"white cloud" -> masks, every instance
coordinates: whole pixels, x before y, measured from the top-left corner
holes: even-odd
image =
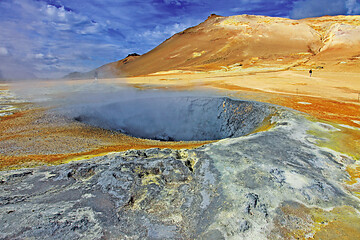
[[[148,30],[138,34],[137,36],[142,38],[153,39],[153,40],[158,39],[165,39],[170,37],[175,34],[184,30],[194,25],[189,23],[188,24],[178,23],[174,23],[174,24],[166,26],[157,25],[156,27],[151,30]]]
[[[93,0],[85,1],[57,0],[55,6],[44,0],[0,0],[0,40],[11,54],[13,59],[11,69],[16,69],[15,65],[26,65],[26,71],[32,71],[39,76],[61,77],[70,71],[89,70],[109,62],[118,60],[130,53],[135,52],[142,54],[156,46],[174,34],[183,30],[188,27],[198,24],[200,20],[188,17],[184,18],[164,11],[151,1],[141,1],[135,4],[133,0]],[[191,1],[177,0],[171,4],[191,3]],[[2,61],[0,68],[5,68],[11,62]]]
[[[290,16],[295,19],[311,17],[316,17],[326,15],[330,15],[353,14],[360,14],[360,4],[355,0],[330,0],[332,1],[326,0],[303,0],[294,3],[293,9],[291,12]]]
[[[0,47],[0,55],[5,56],[9,54],[8,50],[6,50],[8,49],[4,47]]]
[[[95,23],[91,23],[90,25],[83,27],[85,28],[80,29],[77,31],[76,32],[80,34],[92,34],[99,33],[102,29],[100,25],[101,24]]]
[[[164,3],[168,5],[172,5],[181,6],[185,4],[194,3],[200,2],[202,1],[194,0],[163,0]]]
[[[62,7],[57,7],[50,5],[45,2],[30,0],[5,0],[0,2],[0,42],[6,44],[7,48],[0,46],[0,56],[11,55],[11,59],[8,57],[2,59],[0,68],[10,70],[2,70],[3,74],[9,76],[10,72],[18,77],[20,75],[10,69],[22,69],[26,65],[26,73],[31,72],[39,76],[45,76],[60,77],[66,74],[65,69],[62,65],[71,66],[72,71],[76,67],[86,68],[89,70],[109,61],[104,60],[100,61],[89,60],[92,58],[76,59],[73,53],[75,48],[78,51],[85,52],[91,55],[98,49],[100,32],[104,30],[105,26],[94,21],[82,13],[71,11]],[[97,55],[113,54],[115,48],[110,48]],[[90,36],[88,39],[81,36]],[[93,35],[98,37],[90,37]]]
[[[182,1],[178,0],[164,0],[164,3],[169,5],[173,4],[174,5],[181,6],[182,5]]]
[[[347,15],[348,14],[359,14],[360,12],[360,3],[358,1],[354,0],[346,0]]]
[[[44,54],[40,53],[37,54],[36,53],[34,57],[37,59],[43,59],[44,58]]]

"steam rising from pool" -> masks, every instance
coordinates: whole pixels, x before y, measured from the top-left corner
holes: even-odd
[[[267,116],[274,112],[274,107],[268,104],[250,101],[235,100],[225,97],[219,97],[216,93],[200,89],[187,92],[183,91],[162,91],[154,89],[140,90],[130,87],[118,80],[114,81],[90,82],[34,82],[29,85],[19,84],[16,90],[22,96],[53,111],[70,120],[97,127],[121,132],[135,137],[167,141],[192,141],[215,140],[232,137],[237,137],[251,133],[255,129],[262,123]]]
[[[114,102],[84,106],[77,111],[73,118],[78,121],[91,125],[111,130],[119,131],[132,136],[142,138],[169,141],[191,141],[216,140],[231,137],[237,137],[251,133],[271,112],[271,108],[266,104],[255,102],[235,100],[224,97],[192,97],[167,96],[165,97],[155,97],[120,100]]]

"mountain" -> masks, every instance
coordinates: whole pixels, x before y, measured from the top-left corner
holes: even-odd
[[[317,33],[321,40],[322,44],[318,54],[310,58],[309,65],[320,64],[332,70],[341,71],[345,71],[360,72],[360,16],[323,16],[325,17],[305,19],[300,21],[312,27]]]
[[[162,72],[191,71],[233,70],[244,71],[260,69],[269,71],[287,69],[296,67],[317,68],[326,68],[336,71],[360,71],[359,63],[360,57],[360,16],[328,16],[297,20],[283,18],[247,15],[242,15],[225,17],[212,14],[207,20],[200,24],[176,34],[149,52],[141,56],[129,56],[122,60],[107,64],[93,71],[97,71],[104,76],[136,76]]]
[[[88,79],[95,78],[96,74],[99,78],[107,78],[120,77],[124,75],[117,69],[121,68],[121,66],[129,63],[138,58],[140,55],[136,53],[131,53],[133,54],[130,54],[125,58],[116,62],[106,64],[98,68],[88,72],[84,73],[78,72],[74,72],[70,73],[63,77],[65,79]]]

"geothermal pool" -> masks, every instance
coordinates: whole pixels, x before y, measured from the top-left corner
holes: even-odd
[[[315,236],[314,228],[321,228],[321,234],[356,234],[359,228],[358,219],[359,200],[351,191],[352,186],[345,183],[351,179],[345,169],[356,162],[349,156],[319,145],[320,135],[327,141],[340,126],[318,122],[301,113],[278,106],[258,102],[237,100],[225,97],[211,96],[207,93],[196,93],[118,90],[97,92],[89,90],[89,86],[78,85],[76,89],[63,87],[64,91],[53,94],[36,96],[45,105],[53,108],[29,126],[31,132],[22,141],[35,137],[34,124],[47,124],[47,129],[69,124],[94,126],[123,132],[132,136],[162,140],[204,140],[225,139],[190,149],[175,149],[159,147],[107,153],[67,164],[36,167],[0,172],[0,190],[2,194],[0,238],[45,238],[60,239],[79,238],[186,239],[282,239],[299,237],[299,228],[305,236]],[[94,130],[79,138],[65,138],[72,146],[90,138],[98,140]],[[249,134],[269,120],[275,123],[271,130]],[[48,142],[56,142],[55,146],[61,146],[58,135],[52,134]],[[35,138],[34,145],[23,145],[40,148],[42,143]],[[15,141],[3,146],[12,150]]]
[[[225,97],[152,97],[150,98],[140,98],[128,100],[123,100],[109,103],[84,106],[78,109],[73,118],[77,121],[87,124],[111,130],[120,131],[128,135],[141,138],[168,141],[191,141],[214,140],[245,135],[250,133],[261,124],[266,117],[273,111],[269,104],[250,101],[235,100]]]

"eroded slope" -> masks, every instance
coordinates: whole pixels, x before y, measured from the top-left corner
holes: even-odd
[[[261,68],[261,71],[268,70],[282,70],[300,66],[316,68],[329,68],[337,70],[341,67],[346,67],[346,71],[358,71],[360,50],[359,16],[338,16],[299,20],[294,20],[283,18],[246,15],[224,17],[215,15],[211,15],[205,22],[174,35],[154,49],[147,53],[130,61],[124,60],[108,64],[98,69],[100,71],[109,72],[120,77],[124,74],[128,76],[135,76],[167,71],[204,71],[224,69],[231,70],[244,70],[254,67]]]

